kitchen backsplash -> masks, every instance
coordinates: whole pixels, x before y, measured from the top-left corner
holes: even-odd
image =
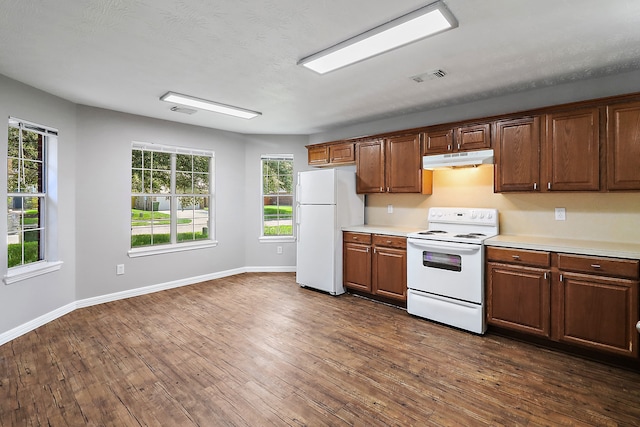
[[[493,168],[489,166],[473,168],[434,171],[432,196],[412,194],[394,194],[366,195],[365,221],[369,224],[400,226],[413,226],[426,229],[428,208],[436,206],[497,208],[500,214],[500,234],[535,235],[561,238],[640,243],[640,193],[548,193],[542,194],[520,193],[493,193]],[[566,208],[566,221],[555,220],[555,207]],[[393,205],[393,213],[388,213],[388,205]]]

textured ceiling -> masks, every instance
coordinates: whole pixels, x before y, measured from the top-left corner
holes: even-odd
[[[323,76],[296,65],[297,60],[431,2],[414,0],[221,0],[0,0],[0,73],[79,104],[244,133],[309,134],[359,122],[382,118],[573,81],[640,69],[640,0],[445,0],[459,22],[458,28]],[[169,111],[172,105],[159,101],[159,97],[169,90],[263,112],[261,117],[246,121],[200,110],[191,116]],[[448,72],[444,78],[415,83],[409,77],[439,68]]]

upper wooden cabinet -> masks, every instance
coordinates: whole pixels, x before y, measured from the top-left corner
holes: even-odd
[[[363,193],[381,193],[386,191],[385,180],[385,173],[384,140],[380,139],[373,139],[375,140],[361,141],[356,144],[356,192],[360,194]]]
[[[346,143],[335,144],[329,145],[329,163],[334,164],[353,163],[355,160],[355,144],[352,142],[344,142]]]
[[[555,113],[546,115],[546,130],[543,162],[546,180],[546,191],[596,191],[600,189],[600,168],[599,108],[586,108],[571,111]]]
[[[422,193],[422,179],[420,145],[420,134],[413,134],[386,138],[361,141],[356,144],[356,192],[361,193]]]
[[[319,144],[307,146],[308,154],[308,164],[315,166],[328,166],[346,164],[353,164],[355,161],[355,142],[346,141],[346,142]]]
[[[495,137],[494,151],[495,161],[495,179],[494,184],[496,192],[525,191],[540,191],[540,150],[541,146],[540,127],[540,116],[522,118],[499,121],[495,123],[494,133]]]
[[[316,166],[324,165],[328,165],[329,154],[329,150],[327,145],[320,145],[316,146],[307,146],[308,154],[308,164]]]
[[[426,129],[422,154],[424,155],[435,154],[442,154],[452,152],[483,149],[491,147],[490,128],[490,123],[482,123],[478,124],[471,124],[454,127],[434,127]]]
[[[640,101],[607,106],[607,189],[612,190],[640,190]]]

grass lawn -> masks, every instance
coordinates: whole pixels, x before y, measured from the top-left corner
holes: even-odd
[[[135,227],[136,226],[145,226],[150,225],[153,219],[154,225],[165,225],[170,224],[170,214],[154,211],[155,212],[136,209],[131,209],[131,219],[132,217],[131,225]],[[178,224],[187,224],[193,222],[189,219],[185,218],[178,218]]]

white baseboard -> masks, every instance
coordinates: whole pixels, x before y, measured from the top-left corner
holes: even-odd
[[[114,301],[147,294],[221,278],[248,272],[295,272],[295,266],[291,267],[246,267],[218,272],[149,286],[104,295],[75,301],[29,321],[17,327],[0,334],[0,346],[39,327],[44,325],[77,309]]]
[[[39,327],[44,325],[75,310],[77,304],[73,302],[29,321],[19,326],[1,334],[0,335],[0,346]]]

